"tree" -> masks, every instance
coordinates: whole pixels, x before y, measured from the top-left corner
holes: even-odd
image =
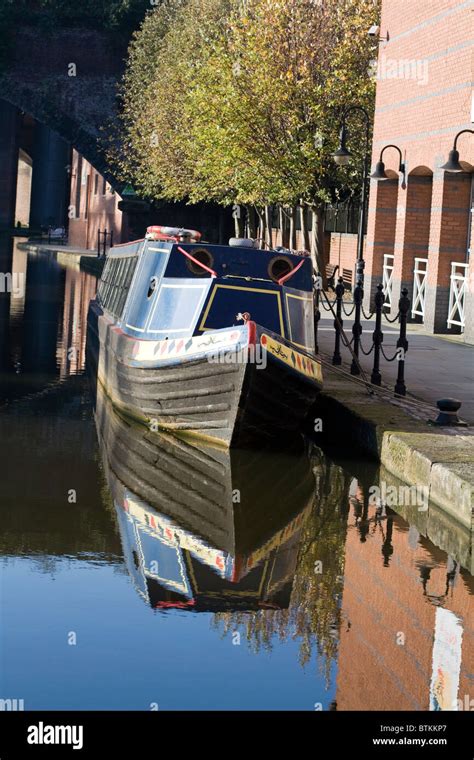
[[[311,212],[313,224],[312,248],[316,263],[322,268],[321,225],[323,208],[342,184],[354,188],[361,182],[356,169],[338,170],[330,157],[337,144],[340,118],[345,107],[355,103],[373,108],[374,84],[368,73],[373,51],[366,30],[377,18],[379,4],[370,0],[172,0],[148,17],[133,42],[123,91],[125,147],[121,165],[135,180],[144,193],[160,198],[244,204],[255,208],[268,227],[263,210],[273,203],[292,209],[297,203]],[[362,143],[362,124],[353,126],[354,147]],[[303,232],[309,246],[308,213],[303,214]]]

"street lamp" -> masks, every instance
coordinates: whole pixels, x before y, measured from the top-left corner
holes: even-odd
[[[459,161],[459,153],[457,149],[457,142],[460,135],[467,133],[474,134],[474,130],[468,129],[464,129],[457,133],[454,140],[453,148],[449,154],[448,161],[443,165],[439,168],[452,173],[459,173],[464,171]]]
[[[365,263],[363,257],[364,237],[364,233],[366,221],[366,204],[368,180],[369,160],[370,122],[370,118],[367,111],[362,106],[351,106],[343,113],[339,138],[339,146],[333,155],[334,161],[340,166],[348,165],[351,161],[352,155],[347,148],[347,118],[352,112],[356,111],[362,113],[365,121],[366,129],[365,154],[364,152],[361,196],[361,201],[359,221],[357,247],[356,276],[356,286],[363,283]]]
[[[403,174],[403,180],[402,187],[406,186],[405,185],[405,173],[406,169],[405,165],[403,161],[402,153],[399,147],[395,145],[392,144],[384,146],[380,154],[379,160],[376,165],[375,170],[372,174],[371,178],[376,180],[381,181],[389,179],[389,178],[385,171],[385,164],[383,161],[383,155],[384,151],[390,148],[393,148],[398,151],[400,159],[399,162],[399,167],[398,171]]]

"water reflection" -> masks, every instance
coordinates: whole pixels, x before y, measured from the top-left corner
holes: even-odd
[[[1,613],[8,624],[2,627],[0,697],[24,697],[26,709],[147,709],[153,700],[163,709],[315,708],[346,710],[467,709],[474,682],[472,539],[439,514],[388,508],[368,502],[369,487],[383,477],[363,463],[327,455],[310,445],[288,454],[207,451],[140,429],[116,414],[100,391],[91,395],[83,374],[87,299],[96,287],[92,277],[39,257],[17,258],[28,278],[23,303],[0,298],[1,382],[0,448],[3,476],[0,482],[0,566],[2,573]],[[65,644],[69,630],[77,631],[79,645],[74,649]]]

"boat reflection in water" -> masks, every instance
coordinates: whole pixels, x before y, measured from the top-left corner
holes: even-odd
[[[139,594],[151,607],[162,609],[173,608],[196,611],[244,611],[288,608],[302,528],[312,509],[314,497],[314,477],[309,456],[283,454],[278,452],[264,453],[197,448],[170,436],[149,432],[118,415],[99,386],[96,404],[96,424],[109,486],[113,497],[128,571]]]

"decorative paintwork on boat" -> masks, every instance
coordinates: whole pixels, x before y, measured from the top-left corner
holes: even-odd
[[[185,230],[170,239],[162,228],[153,228],[146,239],[113,248],[109,253],[95,299],[89,311],[89,353],[97,368],[98,378],[115,405],[134,418],[179,435],[196,436],[225,445],[246,445],[257,435],[271,437],[298,431],[322,384],[321,365],[314,353],[313,290],[311,259],[287,252],[258,250],[247,246],[224,246],[182,241],[198,238],[196,231],[188,238]]]

